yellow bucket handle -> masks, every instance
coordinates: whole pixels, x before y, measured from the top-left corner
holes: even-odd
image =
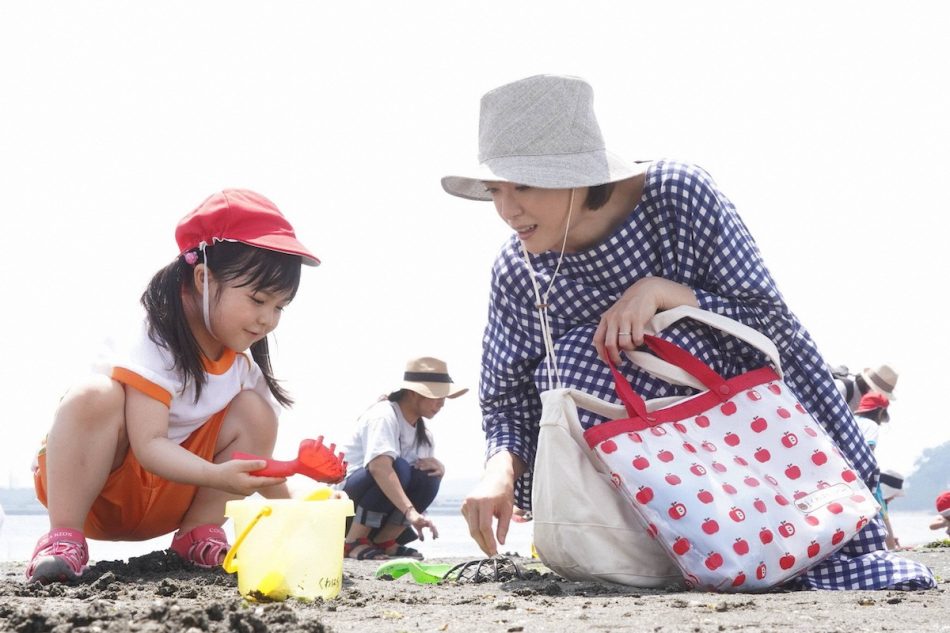
[[[271,506],[264,506],[253,520],[245,527],[237,538],[234,544],[227,553],[222,565],[224,569],[227,573],[236,573],[238,570],[238,564],[234,559],[237,551],[245,538],[251,530],[263,516],[270,516],[272,512]]]

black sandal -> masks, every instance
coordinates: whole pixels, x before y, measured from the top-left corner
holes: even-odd
[[[394,539],[389,541],[373,543],[377,548],[381,549],[386,556],[390,558],[412,558],[423,561],[424,555],[416,549],[398,543]],[[387,551],[394,546],[395,550],[391,552]]]
[[[344,541],[344,557],[356,560],[385,560],[390,557],[365,536],[352,541]],[[352,557],[350,554],[357,546],[367,546]]]

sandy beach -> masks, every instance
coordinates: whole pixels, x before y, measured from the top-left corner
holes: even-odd
[[[93,565],[78,584],[26,585],[23,563],[3,563],[0,567],[0,630],[22,633],[145,631],[151,633],[236,631],[254,633],[341,631],[469,631],[502,632],[651,631],[658,633],[721,631],[773,632],[950,631],[950,547],[920,547],[905,554],[932,567],[940,582],[936,589],[924,592],[868,591],[814,592],[779,592],[764,594],[721,594],[636,590],[623,587],[563,581],[532,559],[513,558],[527,577],[499,582],[418,584],[408,575],[391,581],[374,578],[379,562],[345,560],[343,589],[333,601],[256,603],[241,599],[234,578],[219,570],[210,572],[184,569],[176,557],[161,551],[124,561],[102,561]],[[426,562],[463,562],[460,558]]]

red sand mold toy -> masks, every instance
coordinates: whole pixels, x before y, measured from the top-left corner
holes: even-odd
[[[250,473],[259,476],[285,477],[295,474],[302,474],[322,483],[336,483],[343,480],[346,472],[346,463],[343,459],[344,453],[333,454],[336,447],[332,442],[328,447],[323,445],[323,436],[318,436],[316,440],[310,439],[301,440],[296,460],[282,461],[234,451],[231,458],[252,460],[263,459],[267,461],[267,467]]]

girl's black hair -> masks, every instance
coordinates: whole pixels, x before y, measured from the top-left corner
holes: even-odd
[[[199,398],[206,379],[201,352],[187,322],[182,296],[184,292],[195,292],[193,269],[185,260],[184,256],[180,256],[153,276],[141,298],[148,320],[148,336],[154,343],[170,351],[174,359],[174,370],[178,372],[186,386],[190,380],[195,384],[195,401]],[[288,293],[291,300],[295,295],[300,283],[301,257],[246,245],[238,242],[222,241],[205,248],[204,262],[219,283],[226,283],[238,280],[237,287],[249,286],[255,291]],[[285,406],[290,406],[294,401],[273,376],[270,361],[267,339],[265,338],[251,345],[252,356],[261,369],[267,385],[276,400]]]
[[[423,446],[431,446],[431,442],[426,430],[424,419],[420,417],[415,426],[415,439],[414,443],[416,447]],[[401,389],[391,393],[387,396],[387,400],[398,403],[410,390],[406,389]]]

